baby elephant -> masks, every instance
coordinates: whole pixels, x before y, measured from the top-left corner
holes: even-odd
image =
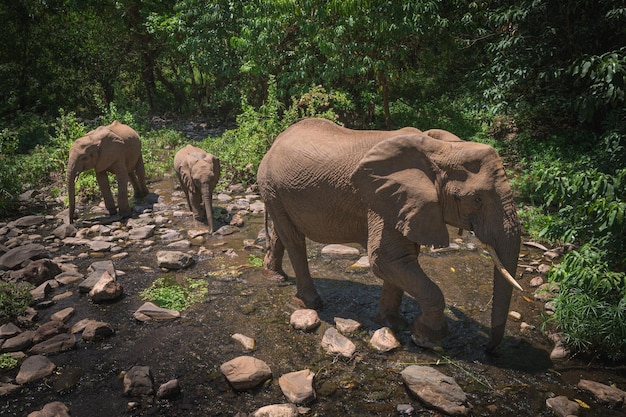
[[[187,145],[176,153],[174,160],[174,168],[177,173],[181,186],[186,196],[188,204],[196,220],[201,221],[206,221],[211,233],[213,232],[212,197],[212,192],[219,180],[220,174],[220,164],[219,159],[199,148],[191,145]]]

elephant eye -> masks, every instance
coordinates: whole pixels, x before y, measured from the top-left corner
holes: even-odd
[[[481,203],[482,205],[482,198],[479,196],[475,196],[474,199],[475,203],[480,205]]]

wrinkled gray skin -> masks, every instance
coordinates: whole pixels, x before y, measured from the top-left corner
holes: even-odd
[[[67,180],[69,207],[69,222],[73,224],[75,207],[75,181],[81,172],[91,169],[95,170],[96,178],[108,212],[113,216],[118,213],[108,180],[107,172],[113,173],[116,177],[118,185],[118,200],[119,216],[128,218],[132,213],[129,205],[128,194],[128,182],[130,181],[134,190],[134,198],[139,199],[144,198],[148,193],[145,181],[145,171],[141,151],[141,142],[137,132],[130,127],[117,121],[107,126],[101,126],[75,141],[70,149],[67,170]]]
[[[186,196],[189,207],[197,221],[206,221],[211,233],[213,232],[213,224],[212,193],[218,183],[220,176],[220,164],[219,159],[199,148],[191,145],[187,145],[176,153],[174,160],[174,168],[177,173],[181,186]]]
[[[314,285],[308,268],[305,237],[320,243],[358,243],[367,249],[372,270],[383,282],[377,320],[380,324],[394,326],[403,321],[399,309],[404,291],[413,297],[423,310],[415,319],[411,328],[413,340],[420,346],[435,346],[446,336],[447,328],[444,313],[444,297],[439,287],[429,279],[418,263],[419,245],[448,246],[449,240],[446,224],[474,232],[481,241],[492,247],[510,274],[515,276],[520,245],[520,224],[502,162],[495,150],[487,145],[463,141],[451,133],[437,129],[428,131],[433,137],[411,127],[393,131],[352,131],[322,119],[306,119],[291,126],[278,137],[261,162],[258,172],[258,184],[268,212],[274,223],[265,260],[264,274],[271,279],[285,279],[282,263],[285,248],[289,255],[296,275],[297,299],[302,305],[311,308],[320,308],[322,303]],[[494,266],[492,337],[486,349],[493,350],[503,338],[512,291],[512,287]]]

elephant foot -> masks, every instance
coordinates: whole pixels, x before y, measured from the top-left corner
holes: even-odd
[[[416,345],[420,347],[431,349],[441,346],[441,343],[447,334],[448,332],[448,325],[444,318],[443,324],[438,329],[434,329],[424,324],[422,315],[418,315],[414,320],[411,331],[411,338]]]
[[[377,316],[374,318],[374,322],[384,327],[388,327],[393,329],[397,331],[409,328],[407,320],[398,312],[389,313],[385,313],[379,312]]]
[[[262,276],[267,279],[271,281],[282,282],[287,280],[287,274],[283,271],[278,271],[267,268],[263,268],[262,272]]]
[[[132,212],[130,209],[127,211],[119,211],[119,217],[122,219],[124,219],[132,217]]]
[[[299,297],[297,294],[294,298],[294,303],[300,308],[312,309],[317,310],[321,310],[323,307],[323,302],[321,298],[317,294],[315,297],[311,298]]]

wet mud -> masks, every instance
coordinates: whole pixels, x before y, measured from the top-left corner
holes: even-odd
[[[421,349],[412,344],[408,328],[395,334],[403,345],[392,353],[378,353],[367,344],[373,331],[379,328],[373,321],[382,284],[370,271],[350,272],[346,269],[357,259],[337,259],[320,255],[321,245],[309,242],[308,250],[312,275],[325,306],[319,313],[322,325],[310,334],[293,330],[288,323],[294,309],[295,280],[287,256],[285,269],[291,278],[280,283],[263,279],[260,268],[249,265],[249,255],[264,256],[260,251],[245,251],[242,240],[255,238],[263,226],[263,216],[250,214],[241,232],[223,237],[210,237],[204,245],[213,251],[213,256],[197,257],[195,266],[181,271],[161,271],[156,265],[157,242],[151,251],[144,252],[141,245],[128,247],[129,257],[113,261],[117,269],[126,273],[118,277],[126,295],[114,304],[94,304],[76,290],[74,295],[39,313],[44,323],[53,313],[69,306],[77,308],[70,325],[86,317],[108,322],[117,330],[114,336],[98,343],[79,340],[75,350],[50,356],[57,367],[56,373],[42,382],[28,384],[18,393],[1,398],[0,409],[1,416],[24,416],[51,401],[61,401],[69,407],[72,416],[108,417],[113,416],[232,416],[253,411],[265,405],[287,402],[277,383],[282,374],[309,368],[315,373],[314,386],[317,397],[308,407],[310,416],[398,416],[397,405],[410,403],[415,409],[412,415],[437,416],[442,414],[428,409],[410,394],[401,381],[400,372],[411,364],[427,364],[456,379],[472,405],[471,416],[552,416],[544,401],[551,396],[564,395],[587,403],[590,409],[581,409],[580,416],[624,416],[620,410],[609,410],[575,387],[581,377],[624,388],[626,380],[625,368],[605,366],[579,357],[556,363],[549,359],[552,344],[541,331],[542,302],[525,300],[533,295],[526,275],[520,282],[527,293],[514,292],[511,309],[521,313],[522,320],[536,327],[536,331],[520,332],[520,322],[509,319],[506,336],[495,357],[483,352],[489,336],[493,264],[482,251],[480,242],[466,233],[456,251],[420,254],[420,263],[428,275],[440,285],[446,298],[450,334],[440,352]],[[144,301],[137,295],[158,278],[165,275],[207,279],[210,288],[206,300],[181,313],[180,320],[139,323],[132,314]],[[156,386],[178,377],[182,391],[181,397],[171,400],[125,397],[120,374],[136,365],[150,366]],[[245,392],[234,392],[220,372],[221,364],[241,355],[251,355],[268,363],[274,378],[261,386]],[[354,358],[348,359],[326,355],[320,346],[321,337],[336,317],[357,319],[364,327],[349,338],[358,346]],[[239,332],[256,340],[255,351],[247,352],[230,335]],[[419,312],[419,306],[406,295],[401,310],[409,322]],[[187,217],[173,218],[168,227],[181,231],[199,226]],[[83,273],[92,262],[110,258],[110,253],[98,258],[91,256],[75,261]],[[522,259],[541,258],[541,253],[525,247]],[[156,191],[167,204],[173,205],[169,191]],[[227,248],[235,249],[235,258],[224,255]],[[166,190],[172,184],[157,184],[157,189]],[[73,248],[75,255],[86,248]],[[456,230],[450,230],[450,236],[456,238]]]

